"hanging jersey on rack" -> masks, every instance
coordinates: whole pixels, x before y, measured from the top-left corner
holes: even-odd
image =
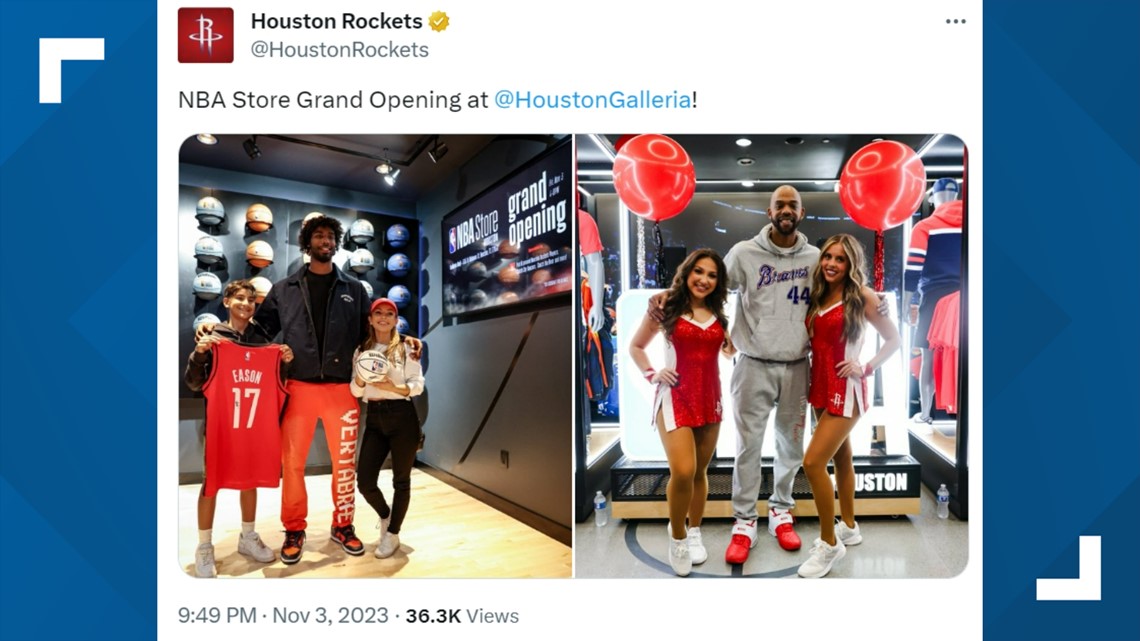
[[[250,346],[228,341],[214,344],[211,372],[203,390],[206,401],[205,474],[204,495],[213,497],[221,488],[242,490],[260,487],[278,487],[281,469],[281,439],[279,417],[287,396],[279,375],[281,354],[279,345]]]

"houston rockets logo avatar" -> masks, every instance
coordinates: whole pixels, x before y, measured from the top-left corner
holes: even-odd
[[[178,60],[182,63],[232,63],[234,55],[234,31],[233,10],[229,8],[180,8],[178,15]]]

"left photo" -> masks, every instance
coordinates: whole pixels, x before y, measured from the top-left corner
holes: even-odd
[[[573,284],[573,143],[568,135],[318,135],[312,134],[197,134],[186,139],[179,152],[178,251],[179,308],[175,326],[181,357],[169,383],[179,397],[178,474],[164,500],[178,500],[177,563],[188,576],[200,578],[515,578],[571,577],[571,291]]]

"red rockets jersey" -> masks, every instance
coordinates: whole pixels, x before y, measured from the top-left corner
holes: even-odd
[[[206,399],[205,478],[205,496],[214,496],[220,488],[244,490],[259,487],[277,487],[279,483],[282,457],[279,417],[287,395],[279,377],[280,345],[252,346],[226,341],[214,344],[211,372],[203,390]]]

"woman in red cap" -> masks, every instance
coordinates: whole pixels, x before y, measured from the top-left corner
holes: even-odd
[[[354,377],[350,387],[353,395],[367,401],[365,430],[357,464],[358,486],[362,495],[380,517],[381,538],[375,551],[376,558],[389,558],[400,548],[399,533],[410,502],[410,476],[420,441],[420,426],[415,407],[409,400],[424,390],[424,380],[420,363],[410,358],[402,337],[396,329],[398,317],[396,304],[388,298],[381,298],[372,302],[369,317],[369,334],[354,355]],[[378,486],[379,471],[390,452],[392,456],[393,487],[392,502],[390,506]]]

